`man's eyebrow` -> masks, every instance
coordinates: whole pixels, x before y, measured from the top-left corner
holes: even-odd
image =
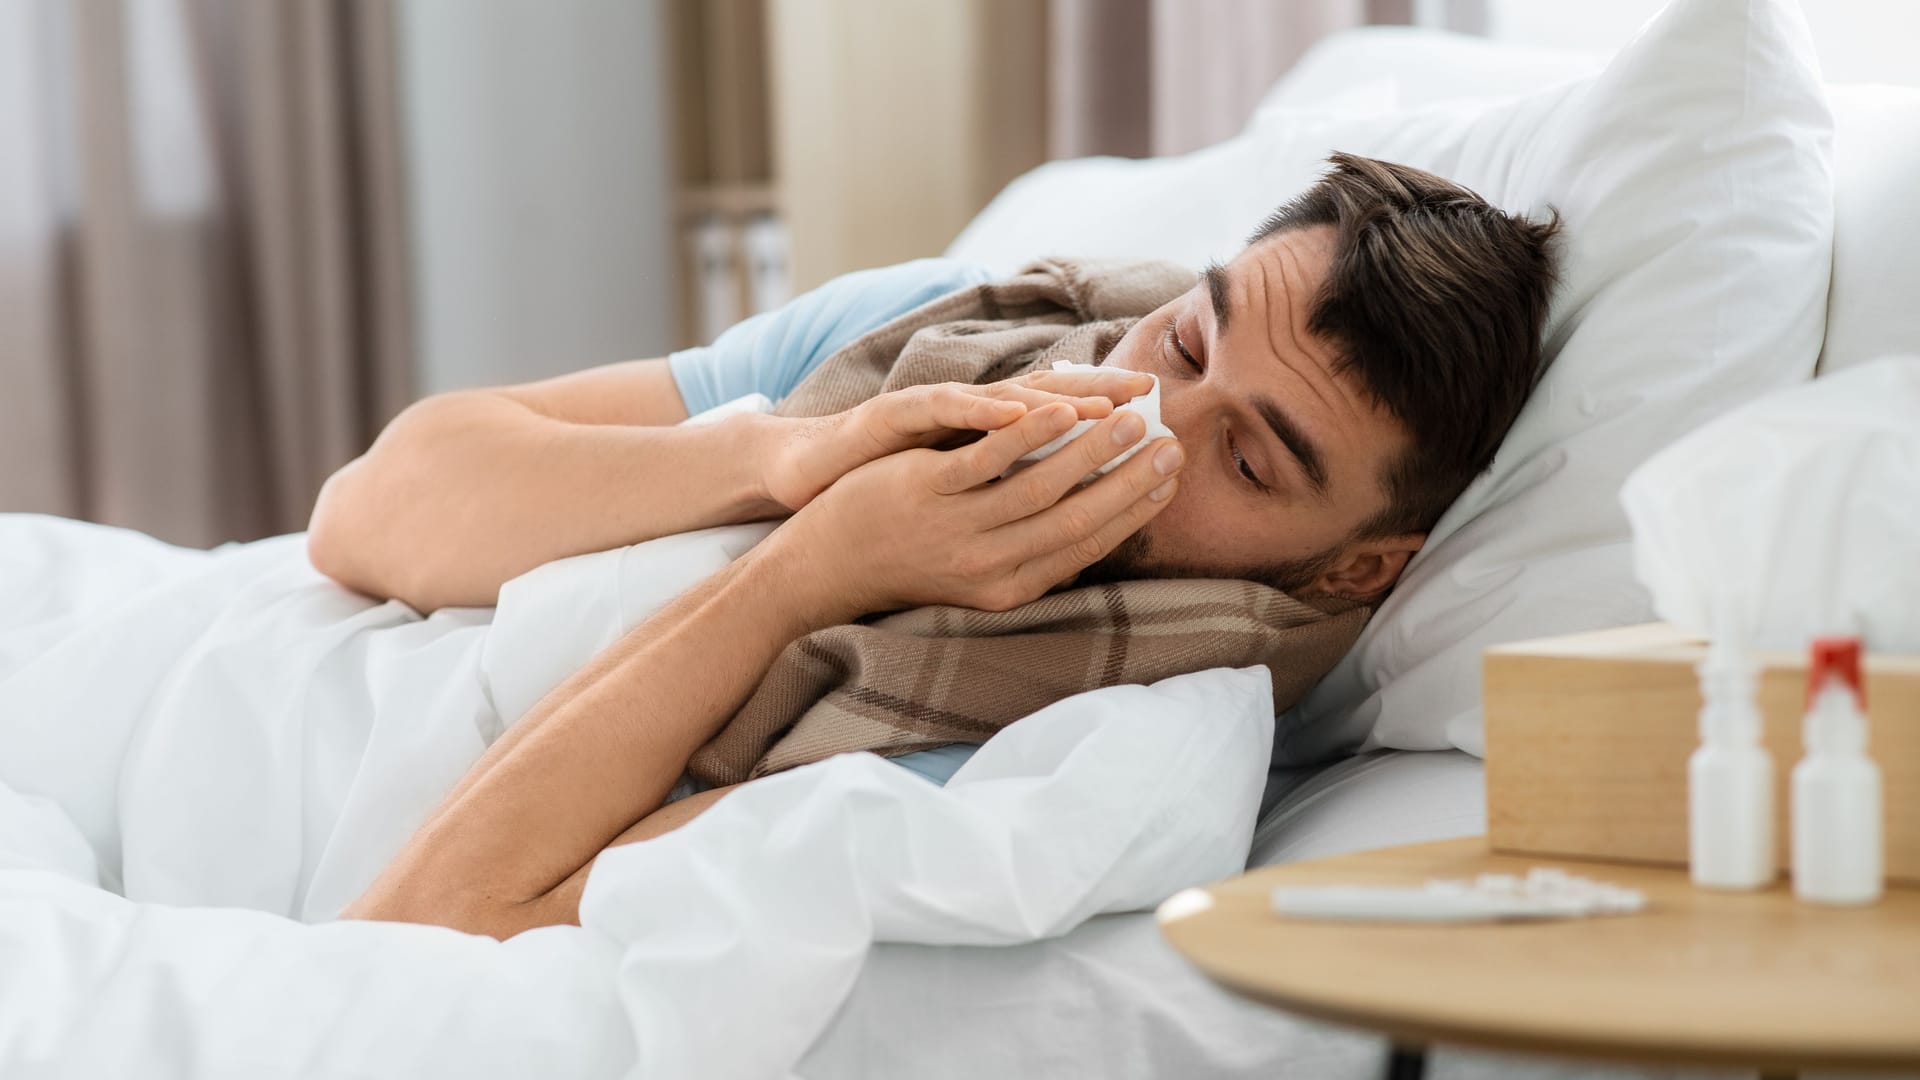
[[[1203,271],[1209,290],[1211,303],[1215,319],[1217,333],[1225,333],[1229,318],[1229,279],[1227,271],[1216,262],[1208,264]]]
[[[1315,494],[1323,498],[1327,495],[1327,478],[1324,458],[1317,447],[1297,424],[1271,399],[1257,398],[1254,403],[1256,410],[1278,438],[1299,462],[1306,477]]]

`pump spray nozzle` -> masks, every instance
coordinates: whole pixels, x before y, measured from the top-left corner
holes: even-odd
[[[1835,750],[1849,752],[1864,751],[1866,743],[1865,698],[1861,673],[1861,643],[1857,637],[1837,637],[1816,638],[1811,646],[1807,684],[1806,712],[1803,724],[1803,743],[1811,751]]]
[[[1757,690],[1758,668],[1747,646],[1747,625],[1744,619],[1744,606],[1737,602],[1738,591],[1728,588],[1721,591],[1714,615],[1715,629],[1705,657],[1697,669],[1703,703],[1699,733],[1703,743],[1718,743],[1724,740],[1743,742],[1757,741],[1760,735],[1760,720],[1753,703]]]
[[[1748,889],[1763,887],[1775,877],[1772,759],[1761,743],[1761,721],[1755,698],[1758,672],[1746,647],[1746,608],[1736,590],[1723,590],[1714,618],[1715,636],[1699,669],[1703,706],[1699,717],[1700,745],[1689,760],[1689,839],[1691,876],[1696,885],[1713,888]]]
[[[1808,707],[1802,732],[1807,754],[1792,772],[1792,867],[1796,895],[1809,902],[1843,904],[1871,903],[1881,895],[1883,870],[1883,812],[1880,770],[1867,754],[1868,735],[1861,676],[1861,644],[1859,638],[1817,638],[1812,646],[1808,674]]]

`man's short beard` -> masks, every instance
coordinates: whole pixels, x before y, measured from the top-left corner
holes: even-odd
[[[1336,547],[1299,559],[1282,561],[1249,570],[1207,565],[1195,562],[1173,562],[1155,564],[1152,557],[1154,549],[1149,526],[1135,532],[1100,560],[1083,570],[1074,585],[1088,585],[1146,578],[1198,578],[1251,580],[1299,598],[1329,569],[1339,562],[1340,550]]]

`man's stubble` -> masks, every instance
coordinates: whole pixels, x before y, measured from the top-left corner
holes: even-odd
[[[1204,579],[1239,579],[1256,581],[1297,598],[1339,560],[1340,551],[1331,549],[1300,559],[1282,561],[1255,568],[1232,568],[1161,556],[1151,536],[1151,526],[1146,526],[1126,538],[1107,555],[1081,572],[1074,585],[1081,586],[1147,578]]]

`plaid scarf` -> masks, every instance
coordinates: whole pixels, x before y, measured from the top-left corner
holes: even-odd
[[[1263,585],[1238,580],[1156,579],[1066,589],[1003,613],[934,605],[814,632],[785,648],[741,711],[691,760],[688,772],[711,786],[733,784],[854,750],[894,756],[960,742],[982,742],[1008,724],[1072,694],[1113,685],[1142,684],[1208,668],[1264,665],[1271,671],[1276,714],[1292,706],[1346,653],[1371,612],[1367,607],[1330,602],[1307,603]],[[1011,378],[1059,360],[1099,364],[1136,320],[1192,286],[1193,272],[1167,263],[1106,263],[1049,260],[1013,277],[940,297],[859,338],[824,361],[776,410],[783,415],[812,416],[844,411],[878,393],[930,382],[982,383]]]

